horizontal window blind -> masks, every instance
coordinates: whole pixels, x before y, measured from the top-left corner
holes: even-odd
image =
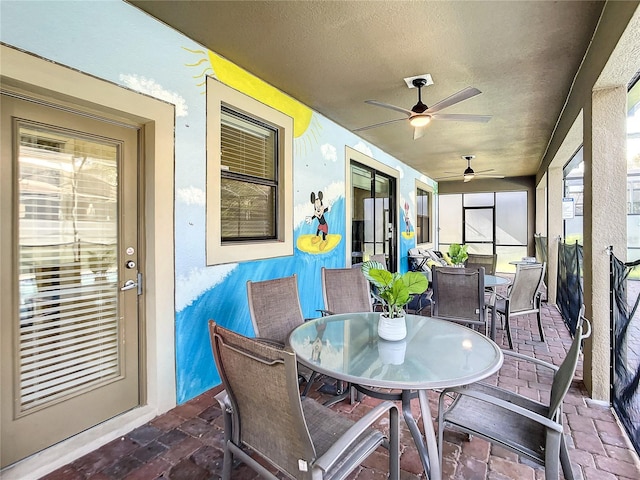
[[[20,128],[20,145],[18,173],[19,208],[18,212],[20,309],[19,320],[19,412],[24,413],[94,387],[119,376],[122,368],[119,352],[121,332],[118,319],[117,248],[118,226],[117,209],[118,145],[84,138],[38,126],[23,124]]]
[[[229,109],[222,107],[221,142],[222,155],[220,160],[223,167],[221,175],[221,235],[223,240],[234,241],[245,239],[275,238],[276,232],[277,174],[277,130]]]

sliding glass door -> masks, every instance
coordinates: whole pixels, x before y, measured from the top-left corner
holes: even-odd
[[[372,255],[384,254],[386,258],[388,269],[395,271],[397,246],[396,234],[395,189],[396,191],[395,179],[365,165],[352,161],[351,168],[352,207],[351,212],[352,236],[351,255],[353,264],[367,260]]]

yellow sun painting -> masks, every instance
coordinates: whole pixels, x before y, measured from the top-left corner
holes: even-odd
[[[197,67],[205,65],[204,71],[193,78],[202,79],[198,86],[204,86],[206,82],[206,76],[212,74],[219,80],[229,86],[253,98],[282,112],[294,119],[294,137],[299,138],[312,126],[312,130],[320,127],[317,121],[313,121],[313,111],[308,107],[251,74],[245,70],[211,51],[193,50],[183,47],[186,50],[195,55],[199,55],[200,59],[195,63],[185,65],[189,67]]]

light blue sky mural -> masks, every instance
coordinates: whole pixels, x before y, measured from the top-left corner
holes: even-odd
[[[294,256],[237,264],[206,266],[205,255],[206,216],[206,112],[205,77],[209,75],[223,80],[210,60],[216,57],[201,46],[120,0],[82,1],[0,1],[0,41],[116,84],[175,104],[175,128],[175,315],[177,402],[182,403],[220,383],[212,358],[206,322],[212,319],[243,334],[253,336],[246,298],[246,280],[257,281],[297,274],[301,303],[305,317],[316,317],[323,304],[319,269],[345,267],[347,257],[345,206],[345,145],[399,171],[398,198],[398,231],[405,231],[405,202],[410,218],[415,218],[415,178],[433,186],[431,180],[319,114],[312,112],[307,126],[294,137],[293,179],[294,203],[294,242],[302,247],[294,247]],[[307,221],[315,212],[309,195],[323,192],[323,205],[330,208],[324,215],[335,244],[318,251],[304,247],[306,240],[317,234],[318,219]],[[399,235],[398,248],[401,270],[407,269],[406,251],[415,245],[415,239]],[[410,220],[409,230],[414,231]]]

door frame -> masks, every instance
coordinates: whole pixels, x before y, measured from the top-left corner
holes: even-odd
[[[496,229],[495,206],[495,191],[494,194],[494,204],[491,206],[482,206],[464,207],[464,198],[463,196],[462,209],[462,244],[492,245],[492,254],[496,254]],[[491,210],[492,214],[492,242],[482,241],[471,241],[466,238],[467,234],[467,223],[466,216],[468,210]]]
[[[117,85],[4,45],[0,45],[0,83],[3,88],[78,110],[84,110],[120,122],[141,126],[140,146],[144,177],[140,181],[143,226],[146,275],[141,308],[144,319],[140,339],[144,349],[141,361],[140,383],[144,393],[141,406],[98,425],[14,464],[1,471],[5,479],[40,477],[70,462],[145,423],[176,406],[174,316],[174,196],[165,194],[174,190],[174,133],[175,105],[128,90]],[[12,234],[5,226],[0,226],[0,245],[4,251]],[[11,292],[10,285],[4,284],[7,280],[0,274],[0,292]],[[12,205],[4,189],[0,189],[1,205]],[[2,301],[2,315],[10,314],[11,302]],[[167,252],[171,252],[171,260],[167,262]]]
[[[389,207],[394,209],[394,240],[396,253],[395,254],[394,266],[389,266],[393,271],[397,271],[399,267],[399,260],[400,256],[398,252],[399,240],[398,218],[399,216],[399,199],[400,175],[397,169],[388,166],[348,146],[345,146],[345,246],[346,244],[345,260],[348,267],[352,265],[351,255],[352,235],[351,221],[352,215],[352,194],[351,171],[351,162],[355,161],[365,166],[378,171],[393,179],[395,185],[394,204]]]

